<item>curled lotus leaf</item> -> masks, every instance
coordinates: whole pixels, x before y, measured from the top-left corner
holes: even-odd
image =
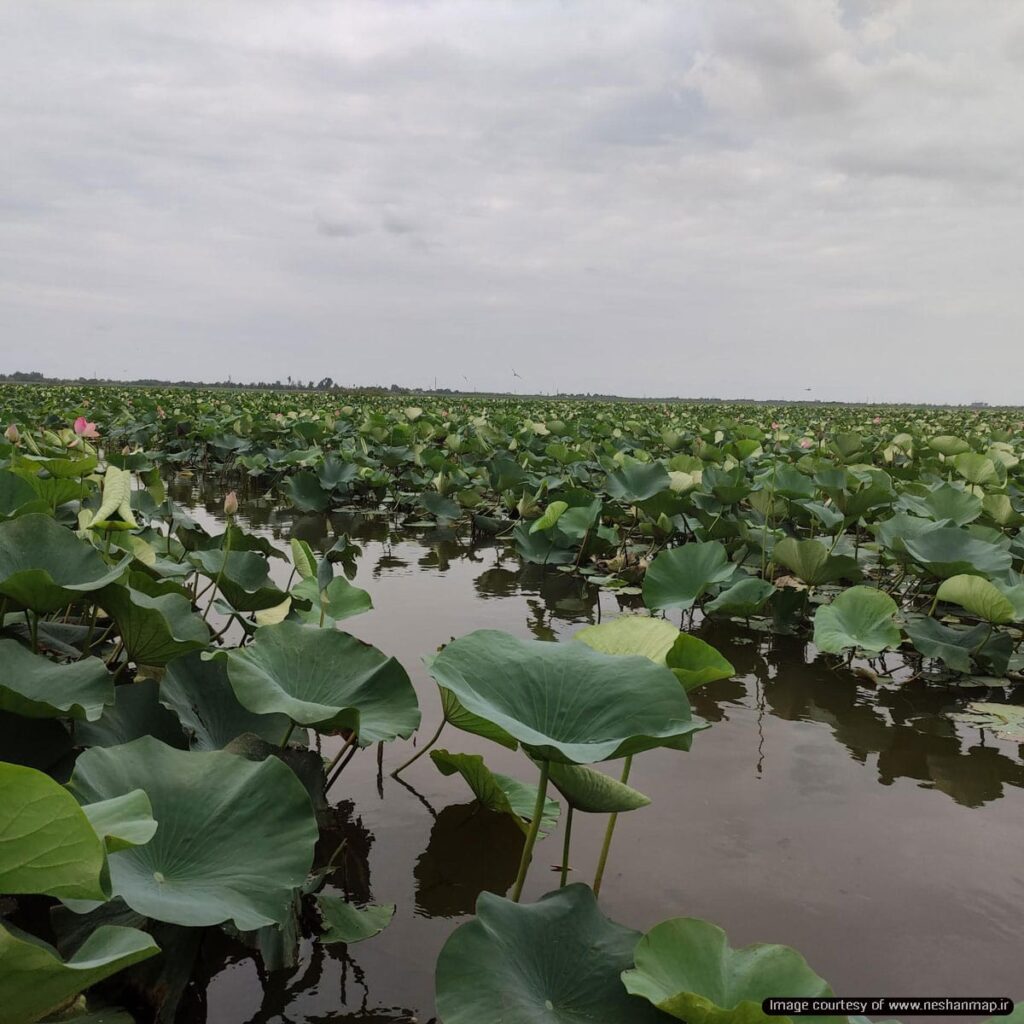
[[[519,639],[500,631],[478,630],[447,645],[429,664],[429,670],[439,685],[451,691],[468,711],[495,724],[521,742],[528,753],[537,758],[568,763],[589,764],[663,746],[687,749],[693,733],[706,727],[706,723],[693,717],[685,694],[672,672],[644,657],[607,655],[579,642],[553,643]]]
[[[416,695],[405,669],[395,659],[345,633],[287,621],[259,628],[251,645],[227,653],[228,676],[239,702],[254,714],[284,714],[296,723],[323,731],[354,730],[361,745],[411,736],[421,721]]]

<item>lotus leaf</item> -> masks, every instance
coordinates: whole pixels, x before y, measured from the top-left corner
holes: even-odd
[[[474,920],[459,927],[446,942],[438,959],[436,971],[436,1003],[441,1024],[579,1024],[584,1021],[599,1021],[603,1024],[652,1024],[665,1018],[649,1004],[626,993],[619,974],[633,965],[633,951],[641,934],[608,920],[600,911],[592,891],[585,885],[573,884],[547,895],[534,904],[517,904],[487,892],[480,894]]]
[[[415,693],[405,670],[395,659],[345,633],[289,622],[259,628],[250,646],[227,653],[228,677],[240,703],[255,714],[283,714],[298,724],[324,731],[355,730],[362,746],[399,737],[408,738],[420,724],[420,713]]]
[[[979,728],[988,729],[999,738],[1015,743],[1024,744],[1024,708],[1014,705],[985,702],[973,702],[968,704],[963,712],[952,713],[949,717],[956,721]]]
[[[898,609],[896,602],[883,591],[868,586],[855,586],[839,594],[830,604],[818,606],[814,620],[814,642],[820,651],[837,654],[851,648],[858,648],[873,653],[899,645],[901,639],[900,632],[893,621]]]
[[[775,592],[775,587],[771,582],[755,577],[748,577],[739,580],[705,605],[705,611],[712,614],[741,617],[746,618],[760,613]]]
[[[735,668],[716,648],[697,637],[687,633],[679,633],[666,658],[666,663],[688,692],[697,687],[717,680],[732,677],[735,673]]]
[[[195,928],[230,921],[242,931],[284,922],[289,911],[292,890],[304,882],[311,866],[318,830],[307,792],[289,768],[273,757],[258,763],[224,752],[186,752],[173,749],[148,736],[119,747],[87,749],[78,759],[70,786],[84,804],[119,797],[141,787],[149,797],[159,829],[149,843],[109,855],[111,890],[135,911],[156,920]]]
[[[1011,624],[1017,616],[1014,605],[1009,598],[992,583],[976,575],[961,574],[951,576],[943,581],[937,592],[937,599],[959,605],[971,614],[994,624]]]
[[[83,805],[82,809],[97,835],[102,838],[107,852],[114,852],[149,842],[157,830],[158,824],[152,817],[152,808],[148,797],[142,789],[136,789],[118,797]]]
[[[0,960],[4,968],[0,975],[0,1005],[3,1009],[3,1024],[31,1024],[49,1013],[59,1011],[78,993],[117,972],[161,952],[149,935],[137,929],[106,925],[97,929],[67,961],[62,960],[56,950],[32,936],[0,925]]]
[[[968,574],[986,577],[1003,573],[1012,566],[1012,555],[996,545],[974,537],[965,530],[955,527],[943,527],[912,537],[905,537],[902,541],[907,552],[913,560],[939,578],[947,578],[963,574]]]
[[[340,898],[321,894],[317,899],[317,906],[326,927],[320,934],[320,942],[327,944],[339,943],[354,944],[373,937],[383,931],[391,921],[396,909],[395,905],[368,906],[361,909]]]
[[[735,572],[735,566],[729,562],[724,546],[717,541],[690,543],[661,552],[653,561],[647,571],[643,585],[644,603],[651,609],[690,608],[704,594],[711,585],[729,580]]]
[[[578,642],[554,643],[520,640],[500,631],[478,630],[449,644],[427,666],[438,684],[451,691],[468,711],[501,727],[521,742],[530,754],[543,760],[586,764],[623,756],[660,746],[687,747],[694,732],[706,727],[706,723],[692,717],[688,700],[671,672],[646,658],[606,655]]]
[[[75,899],[106,899],[110,891],[104,880],[106,861],[103,841],[91,824],[86,814],[67,790],[45,774],[32,768],[0,762],[0,893],[40,893]]]
[[[531,822],[537,799],[537,787],[502,774],[492,772],[486,765],[482,756],[473,754],[454,754],[444,749],[435,749],[430,752],[431,760],[444,776],[459,773],[469,786],[478,802],[489,810],[510,815],[525,833],[525,823]],[[555,827],[559,812],[558,801],[546,798],[541,823],[541,830],[549,831]]]
[[[0,711],[10,711],[29,718],[65,717],[94,721],[102,715],[104,707],[114,703],[114,687],[112,678],[101,660],[93,657],[64,664],[31,652],[14,640],[0,639]]]
[[[842,579],[859,580],[861,574],[855,560],[849,556],[831,555],[825,545],[815,539],[797,540],[788,536],[777,543],[772,550],[772,559],[790,570],[799,579],[812,587]]]
[[[373,608],[372,600],[368,592],[351,584],[343,575],[332,579],[326,586],[322,588],[315,577],[304,579],[291,589],[293,596],[305,601],[309,601],[312,607],[309,612],[299,612],[300,617],[313,624],[318,624],[321,620],[332,623],[360,614]]]
[[[132,530],[138,527],[131,508],[132,476],[130,470],[120,469],[113,465],[108,465],[104,475],[101,504],[89,523],[90,529],[111,530]]]
[[[681,633],[674,626],[663,619],[636,615],[622,615],[615,619],[593,626],[584,627],[574,634],[573,639],[584,643],[596,650],[607,654],[644,656],[658,664],[665,664],[666,656]]]
[[[0,596],[5,596],[16,604],[42,614],[63,609],[83,594],[93,592],[122,577],[131,561],[131,556],[110,567],[97,550],[60,525],[48,515],[30,514],[0,524]]]
[[[760,1007],[767,997],[829,997],[833,992],[826,982],[815,974],[798,952],[783,945],[757,944],[738,949],[730,948],[725,931],[705,921],[692,918],[678,918],[660,923],[644,936],[635,949],[635,968],[623,972],[622,981],[630,994],[641,996],[672,1017],[696,1024],[765,1024],[780,1019],[767,1016]],[[799,1019],[824,1024],[831,1018],[807,1017]]]
[[[618,814],[650,805],[650,798],[623,783],[587,766],[552,763],[550,767],[550,780],[574,810],[590,813]]]
[[[204,576],[217,582],[218,588],[234,609],[245,612],[253,612],[280,605],[288,596],[278,589],[270,577],[266,559],[256,552],[242,550],[228,552],[226,558],[222,549],[192,551],[188,557]]]

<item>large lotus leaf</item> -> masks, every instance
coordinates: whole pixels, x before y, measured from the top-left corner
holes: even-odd
[[[0,517],[5,518],[36,512],[48,512],[48,504],[38,497],[37,492],[29,482],[19,475],[8,470],[0,470]]]
[[[947,519],[936,522],[921,517],[900,512],[883,521],[869,526],[869,528],[883,546],[898,554],[906,554],[905,542],[907,538],[913,538],[948,526]]]
[[[350,945],[373,937],[382,932],[392,920],[396,909],[395,904],[370,906],[360,909],[341,898],[328,895],[319,895],[316,900],[325,928],[320,934],[319,941],[324,944],[343,943]]]
[[[65,788],[45,774],[32,768],[0,762],[0,894],[43,893],[59,897],[104,900],[109,893],[104,874],[106,861],[104,843],[75,799]]]
[[[282,488],[296,507],[302,511],[324,512],[330,504],[330,493],[324,490],[318,477],[313,473],[307,470],[303,470],[286,478],[283,484]]]
[[[661,746],[687,747],[693,733],[707,726],[702,720],[693,718],[684,692],[671,672],[643,657],[607,655],[579,642],[555,643],[521,640],[500,631],[478,630],[447,645],[427,666],[438,684],[450,690],[468,711],[498,725],[516,739],[535,757],[570,763],[593,763]]]
[[[1013,705],[988,702],[974,702],[967,705],[964,711],[950,714],[950,719],[979,728],[988,729],[999,738],[1024,745],[1024,708]]]
[[[527,523],[522,521],[516,525],[511,535],[519,554],[524,560],[535,564],[548,565],[568,564],[576,560],[576,556],[570,548],[571,539],[560,535],[556,529],[553,534],[541,533],[531,533]]]
[[[948,457],[954,456],[960,453],[970,451],[970,446],[967,441],[959,437],[951,435],[940,435],[930,438],[927,443],[928,447]]]
[[[732,577],[735,567],[728,559],[724,546],[718,541],[688,543],[662,552],[656,556],[646,573],[643,585],[643,602],[651,609],[689,608],[714,584],[724,582]]]
[[[1017,616],[1013,602],[999,589],[992,583],[976,575],[961,574],[951,576],[943,581],[937,592],[937,599],[959,605],[971,614],[994,624],[1008,624],[1013,622]]]
[[[730,948],[725,932],[709,922],[691,918],[677,918],[660,923],[644,936],[635,950],[635,968],[624,972],[621,979],[629,993],[646,999],[672,1017],[693,1024],[767,1024],[776,1019],[762,1013],[761,1002],[768,997],[821,997],[833,994],[828,984],[815,974],[798,952],[783,945],[757,944],[738,949]],[[800,1019],[827,1024],[829,1018],[809,1017]]]
[[[665,619],[636,615],[624,615],[598,625],[584,627],[573,634],[573,639],[584,643],[596,650],[607,654],[644,656],[658,664],[665,664],[666,657],[681,632]]]
[[[993,460],[976,452],[965,452],[953,456],[950,460],[959,475],[972,484],[980,485],[1000,480],[999,469]]]
[[[747,577],[738,581],[705,605],[705,611],[711,614],[742,617],[746,618],[761,612],[776,590],[771,582],[755,577]]]
[[[94,721],[102,715],[104,706],[114,704],[114,683],[102,660],[92,657],[63,664],[33,653],[14,640],[0,639],[0,711],[10,711],[29,718],[65,717]]]
[[[505,775],[493,772],[486,765],[481,755],[452,753],[444,749],[435,749],[430,752],[430,758],[444,776],[460,774],[472,791],[478,802],[489,810],[510,815],[526,832],[526,824],[532,820],[538,794],[536,785],[530,785]],[[557,801],[547,798],[542,812],[541,829],[548,832],[555,827],[560,809]]]
[[[958,487],[944,483],[920,497],[905,495],[902,501],[921,514],[936,521],[948,520],[957,526],[964,526],[978,518],[982,510],[982,502],[979,497]]]
[[[221,750],[238,737],[247,734],[254,734],[269,742],[281,743],[291,726],[291,720],[284,714],[255,714],[240,704],[228,679],[227,667],[223,659],[205,660],[198,651],[170,661],[160,685],[159,701],[176,714],[184,729],[189,733],[193,750]]]
[[[292,596],[310,603],[311,607],[309,611],[298,610],[299,617],[312,624],[318,624],[322,621],[331,624],[372,609],[374,605],[368,592],[351,584],[343,575],[332,579],[325,587],[321,587],[315,577],[303,579],[292,588]]]
[[[840,579],[859,580],[861,575],[855,559],[848,556],[830,555],[828,547],[814,539],[802,540],[786,537],[774,546],[771,555],[773,561],[786,567],[799,579],[808,585],[815,586],[836,581]]]
[[[613,497],[633,504],[650,498],[658,493],[669,489],[671,481],[664,465],[659,462],[644,463],[628,457],[619,469],[607,474],[606,491]]]
[[[97,599],[116,622],[128,657],[138,665],[161,666],[180,655],[207,647],[210,636],[209,629],[201,617],[194,613],[191,601],[176,582],[158,581],[141,572],[131,572],[124,585],[114,585],[104,588]]]
[[[78,759],[70,787],[85,804],[117,797],[141,787],[149,797],[159,828],[150,843],[108,856],[112,891],[136,912],[157,920],[195,928],[230,921],[243,931],[286,921],[293,889],[306,881],[319,832],[308,794],[293,772],[275,757],[257,763],[225,752],[181,752],[147,736],[119,747],[87,749]]]
[[[854,586],[838,595],[830,604],[819,606],[814,616],[814,644],[823,652],[838,654],[851,648],[857,648],[874,653],[899,645],[901,639],[900,632],[893,621],[898,609],[894,600],[881,590],[865,586]]]
[[[444,945],[436,966],[436,1005],[441,1024],[579,1024],[590,1021],[606,1024],[655,1024],[665,1018],[647,1002],[628,995],[620,980],[620,973],[633,966],[633,951],[641,934],[609,920],[599,910],[594,894],[586,885],[572,884],[547,895],[534,904],[518,904],[484,891],[478,899],[475,919],[457,928]]]
[[[690,634],[679,633],[666,658],[666,663],[688,692],[697,687],[717,680],[732,677],[735,673],[735,668],[716,648],[699,638]]]
[[[574,810],[589,813],[622,813],[651,804],[650,798],[623,783],[587,766],[552,763],[550,767],[550,780]]]
[[[160,952],[159,948],[149,935],[137,929],[106,925],[97,929],[67,961],[62,960],[56,950],[30,935],[0,926],[0,1003],[4,1024],[31,1024],[49,1013],[58,1011],[79,993],[113,974]]]
[[[108,853],[146,844],[156,832],[158,824],[152,817],[152,806],[144,790],[136,789],[118,797],[83,805],[82,809],[94,830],[103,841]]]
[[[1012,566],[1012,555],[993,543],[974,537],[965,530],[955,527],[944,527],[913,537],[906,537],[903,541],[905,549],[913,560],[939,578],[947,578],[962,574],[989,576],[1003,573]]]
[[[98,551],[47,515],[30,514],[0,524],[0,593],[18,605],[43,614],[63,609],[82,595],[99,589],[123,576],[132,556],[110,567]]]
[[[347,634],[289,622],[259,628],[251,645],[228,653],[228,676],[241,704],[256,714],[281,713],[299,724],[325,731],[355,730],[362,747],[378,741],[409,737],[420,724],[420,713],[414,689],[404,668],[393,658]]]
[[[255,551],[229,551],[226,558],[223,551],[219,549],[192,551],[188,557],[201,573],[209,579],[218,581],[218,588],[233,608],[243,612],[254,612],[280,605],[288,597],[272,581],[266,559]]]

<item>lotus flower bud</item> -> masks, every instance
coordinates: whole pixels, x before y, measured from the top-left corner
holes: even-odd
[[[20,433],[17,427],[14,423],[10,423],[6,429],[4,435],[6,440],[11,444],[17,445],[20,440]]]
[[[126,444],[121,449],[122,455],[126,456],[131,454],[131,449],[130,445]]]
[[[238,501],[236,492],[233,490],[226,494],[224,501],[224,514],[229,517],[234,516],[238,511]]]

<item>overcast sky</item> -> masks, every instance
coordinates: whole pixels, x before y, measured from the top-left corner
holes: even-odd
[[[683,2],[284,2],[2,1],[0,9],[0,370],[37,369],[49,374],[335,381],[492,389],[600,391],[637,395],[1024,402],[1024,5],[1017,0],[778,0]]]

